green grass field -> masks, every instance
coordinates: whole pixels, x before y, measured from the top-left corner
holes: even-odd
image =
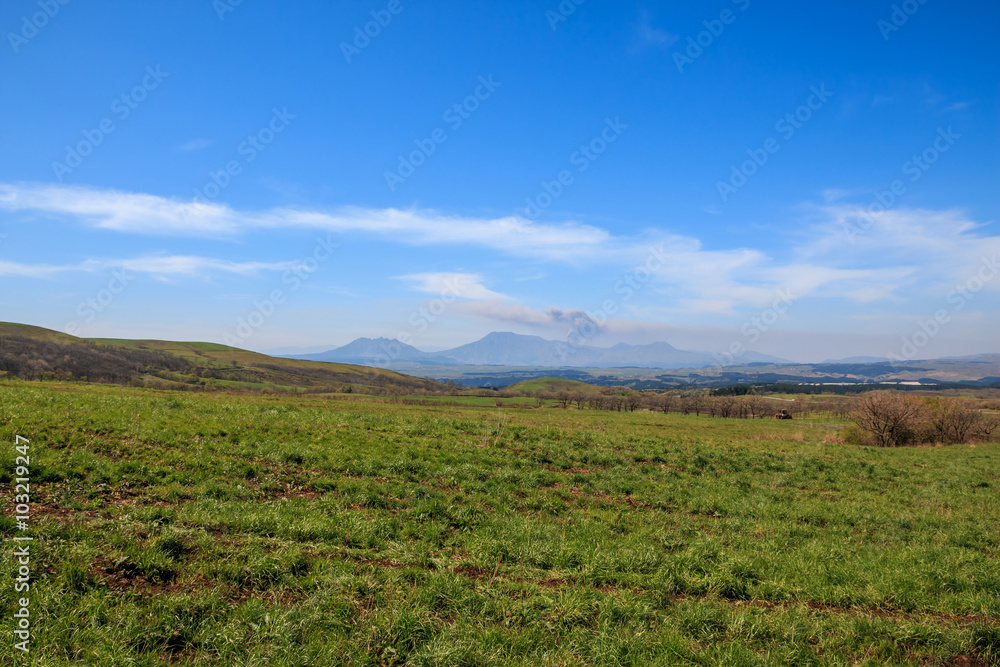
[[[558,378],[539,378],[539,379],[523,381],[505,388],[509,391],[526,394],[533,394],[541,391],[554,393],[559,392],[579,393],[585,395],[592,395],[600,392],[600,387],[573,380]]]
[[[8,500],[0,526],[5,546],[0,565],[4,628],[0,664],[77,665],[883,665],[988,665],[1000,662],[1000,443],[882,450],[843,445],[833,423],[724,419],[643,412],[628,413],[344,400],[318,395],[286,397],[169,392],[120,387],[4,381],[0,383],[1,480]],[[12,648],[17,568],[11,537],[32,535],[30,604],[33,640],[27,656]],[[31,530],[19,531],[13,520],[16,435],[30,439]]]

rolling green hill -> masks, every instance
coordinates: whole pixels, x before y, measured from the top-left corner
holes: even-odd
[[[410,393],[443,390],[445,386],[439,383],[386,370],[346,364],[307,361],[277,358],[220,344],[153,340],[85,339],[39,327],[10,323],[0,323],[0,377],[40,380],[85,381],[158,387],[172,389],[303,391],[340,391],[347,385],[354,391],[378,393],[396,391]]]

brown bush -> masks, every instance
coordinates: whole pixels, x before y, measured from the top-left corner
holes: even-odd
[[[918,441],[925,410],[923,401],[915,396],[906,395],[896,391],[875,391],[861,394],[854,399],[851,412],[851,418],[857,428],[863,435],[863,443],[883,447],[896,447],[914,444]],[[851,441],[857,441],[859,434],[857,430],[851,430],[844,435]]]
[[[980,434],[982,424],[985,420],[983,415],[972,407],[970,403],[961,399],[943,399],[937,403],[931,421],[936,437],[946,442],[955,443],[963,443]]]

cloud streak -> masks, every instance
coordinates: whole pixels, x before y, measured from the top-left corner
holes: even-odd
[[[61,274],[72,272],[83,272],[92,273],[117,269],[160,277],[196,277],[218,272],[248,276],[267,271],[284,271],[291,270],[299,266],[299,261],[273,262],[237,262],[197,256],[174,255],[172,256],[149,256],[121,259],[88,260],[80,263],[60,265],[34,264],[0,261],[0,275],[7,276],[41,279],[53,278]]]
[[[346,207],[330,211],[282,208],[259,211],[237,211],[224,204],[185,202],[152,195],[82,187],[42,184],[0,184],[0,208],[10,211],[28,211],[66,217],[95,228],[132,234],[213,238],[233,237],[245,232],[263,229],[315,229],[333,233],[390,236],[399,241],[415,245],[445,245],[468,244],[491,248],[508,254],[560,261],[591,260],[615,251],[625,241],[613,238],[607,231],[592,226],[575,223],[552,225],[539,224],[514,216],[489,219],[445,215],[432,211]]]
[[[777,289],[790,290],[799,299],[809,297],[842,299],[857,303],[905,300],[914,295],[913,286],[922,286],[925,296],[965,277],[986,255],[1000,253],[1000,237],[984,235],[985,225],[956,210],[934,211],[899,208],[876,215],[874,224],[851,245],[843,226],[856,221],[863,207],[846,203],[847,192],[830,190],[822,203],[805,205],[806,226],[799,226],[799,242],[788,259],[780,260],[754,248],[705,249],[700,240],[658,229],[627,236],[578,222],[545,224],[514,216],[491,218],[446,215],[432,210],[346,207],[331,210],[295,208],[237,211],[222,203],[195,203],[146,194],[75,186],[29,183],[0,183],[0,209],[30,217],[44,215],[74,224],[125,234],[236,240],[250,232],[302,229],[372,238],[413,246],[462,246],[482,248],[520,259],[584,269],[599,265],[629,269],[640,265],[653,248],[667,259],[644,287],[661,313],[727,315],[770,304]],[[292,268],[289,262],[259,261],[240,262],[185,255],[144,257],[127,260],[95,260],[99,265],[118,266],[161,276],[182,276],[218,272],[242,275]],[[532,310],[513,311],[511,302],[519,299],[486,288],[486,277],[472,273],[415,273],[398,276],[420,292],[439,293],[447,280],[456,281],[466,300],[495,304],[499,316],[520,316],[526,324],[551,321],[556,315]],[[33,266],[8,262],[0,265],[0,274],[42,278],[92,266]],[[487,316],[485,308],[467,306],[469,315]]]
[[[511,298],[490,290],[482,284],[484,279],[481,275],[466,273],[420,273],[399,276],[395,278],[409,283],[412,289],[437,296],[451,295],[457,298],[475,300],[506,300]]]

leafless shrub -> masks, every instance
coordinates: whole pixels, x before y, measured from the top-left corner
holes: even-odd
[[[894,391],[875,391],[861,394],[854,399],[850,416],[861,433],[853,432],[849,434],[857,444],[869,444],[882,447],[899,447],[917,442],[924,410],[923,402],[917,397]]]
[[[754,394],[743,397],[743,406],[745,410],[751,418],[756,418],[765,416],[769,411],[770,407],[767,401],[758,395]]]
[[[952,443],[964,443],[980,432],[980,424],[985,418],[967,402],[961,399],[941,399],[936,405],[930,421],[936,436],[942,440]]]

